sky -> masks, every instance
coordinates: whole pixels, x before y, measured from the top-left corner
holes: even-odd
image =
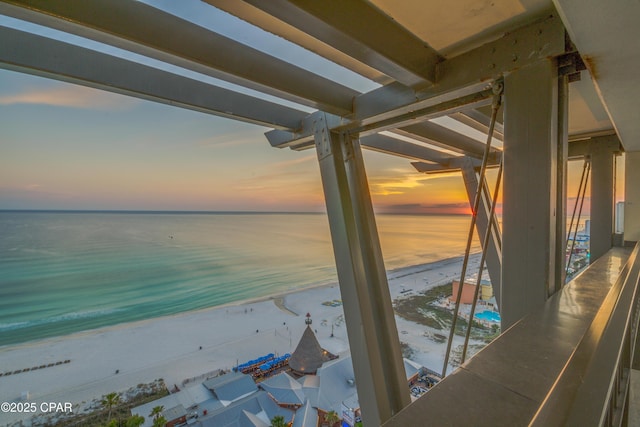
[[[271,211],[323,211],[324,202],[315,150],[297,151],[271,148],[263,134],[267,128],[97,90],[0,69],[0,209],[228,210]],[[372,196],[377,208],[386,211],[456,212],[460,205],[467,207],[461,176],[452,175],[435,178],[417,173],[407,160],[364,150]]]
[[[263,134],[268,128],[43,78],[0,69],[0,209],[155,210],[254,211],[287,211],[320,212],[325,210],[319,171],[315,150],[296,151],[271,148]],[[377,211],[403,213],[469,213],[469,206],[460,174],[426,175],[417,173],[408,160],[365,150],[364,155],[373,203]],[[202,3],[181,2],[179,11],[184,17],[205,25],[214,25],[217,31],[284,59],[323,73],[361,91],[371,90],[375,84],[307,53],[295,50],[283,40],[252,33],[243,22],[219,12],[211,16],[201,13]],[[68,37],[70,41],[86,46],[100,48],[97,44]],[[163,0],[155,2],[170,11],[177,3]],[[22,23],[8,22],[12,25],[40,31]]]
[[[242,211],[325,211],[318,164],[314,150],[298,151],[271,148],[264,135],[267,128],[52,80],[0,69],[0,209],[175,210]],[[434,177],[417,173],[407,160],[365,150],[364,154],[373,202],[377,210],[385,212],[436,213],[461,213],[469,210],[461,177],[456,175]],[[376,88],[376,84],[353,73],[199,2],[177,2],[154,0],[157,6],[251,46],[364,92]],[[122,55],[118,50],[28,24],[4,18],[0,23],[28,30],[88,47]],[[176,72],[176,68],[145,59],[145,63]],[[195,78],[210,81],[216,80],[193,74]],[[238,88],[216,81],[225,87]]]

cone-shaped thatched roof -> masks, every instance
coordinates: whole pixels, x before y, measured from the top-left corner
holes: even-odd
[[[315,335],[310,326],[307,326],[299,342],[297,347],[289,360],[289,366],[297,375],[315,374],[318,368],[320,368],[324,362],[334,359],[336,356],[323,349],[320,345]]]

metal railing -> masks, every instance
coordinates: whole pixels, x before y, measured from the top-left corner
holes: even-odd
[[[579,426],[617,426],[626,425],[630,376],[638,331],[639,309],[638,303],[639,293],[640,262],[638,258],[639,244],[635,248],[616,282],[607,295],[590,326],[568,361],[563,370],[530,424],[530,426],[558,426],[562,425]]]
[[[627,419],[629,404],[629,385],[640,316],[639,302],[640,246],[633,248],[612,248],[546,302],[544,306],[526,316],[419,399],[385,422],[384,427],[403,427],[407,425],[493,426],[498,425],[529,426],[617,426],[631,424]]]

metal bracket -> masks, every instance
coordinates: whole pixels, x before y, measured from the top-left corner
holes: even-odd
[[[317,112],[312,115],[314,138],[318,159],[320,160],[331,155],[331,139],[330,130],[327,124],[325,113],[321,112]]]
[[[502,95],[504,91],[504,79],[498,79],[492,83],[492,89],[493,95],[492,105],[492,109],[497,109],[500,107],[502,100]]]
[[[354,140],[358,138],[346,133],[341,135],[341,139],[340,140],[343,152],[343,156],[345,163],[350,162],[354,157],[354,153],[353,144],[360,142]]]
[[[570,82],[578,81],[581,79],[580,72],[587,69],[585,64],[580,55],[577,51],[573,51],[559,57],[558,58],[558,75],[567,75]]]

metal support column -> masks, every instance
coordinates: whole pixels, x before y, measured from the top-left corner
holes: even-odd
[[[556,268],[555,263],[557,196],[558,81],[556,60],[545,60],[518,70],[505,76],[504,129],[504,167],[502,273],[501,311],[503,332],[524,316],[542,305],[550,292],[555,289]]]
[[[339,280],[356,383],[364,424],[369,426],[380,425],[411,402],[388,285],[359,141],[348,134],[332,133],[328,127],[325,113],[314,113],[314,134]]]
[[[613,153],[607,146],[602,147],[598,144],[593,144],[591,154],[592,175],[591,184],[591,202],[590,215],[591,219],[590,236],[590,263],[592,263],[609,250],[613,245],[613,220],[614,198],[613,190],[614,186]]]
[[[487,250],[486,259],[487,269],[490,277],[498,307],[501,307],[501,238],[500,231],[493,227]],[[463,162],[461,169],[464,182],[470,205],[473,206],[478,185],[478,176],[472,158],[466,157]],[[491,198],[487,192],[483,192],[483,197],[481,197],[476,220],[476,231],[480,242],[485,235],[489,222],[490,204]]]
[[[554,286],[548,289],[548,297],[560,290],[565,283],[566,279],[566,243],[567,229],[566,225],[567,219],[567,183],[568,161],[568,78],[565,74],[558,77],[558,121],[557,128],[558,132],[557,143],[557,178],[556,211],[556,232],[555,277]]]
[[[635,242],[640,241],[640,187],[638,184],[640,181],[640,151],[625,152],[625,194],[624,217],[624,242]]]

